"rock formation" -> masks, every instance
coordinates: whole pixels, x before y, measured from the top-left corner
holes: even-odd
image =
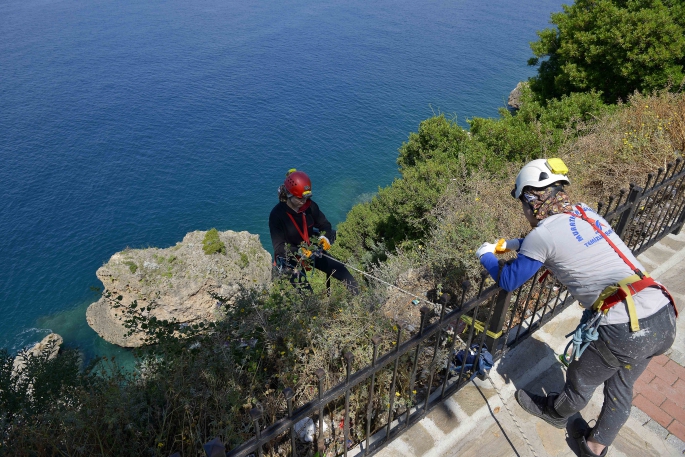
[[[36,344],[29,350],[20,352],[15,358],[13,362],[13,375],[21,374],[24,370],[29,359],[36,357],[44,357],[48,360],[54,359],[58,354],[61,346],[63,342],[63,338],[59,335],[55,333],[50,333],[40,342]]]
[[[508,99],[508,105],[512,110],[516,110],[520,109],[521,105],[521,101],[520,99],[522,87],[529,83],[525,82],[519,82],[515,88],[510,92]]]
[[[214,321],[222,315],[216,296],[222,297],[230,305],[242,288],[263,287],[271,281],[271,259],[269,253],[262,248],[258,236],[245,232],[219,231],[219,237],[226,247],[225,253],[204,254],[203,248],[204,230],[187,233],[182,242],[168,248],[127,249],[113,255],[108,262],[95,272],[108,293],[98,301],[90,305],[86,314],[88,324],[107,341],[125,347],[135,347],[143,344],[143,335],[139,333],[128,336],[122,317],[122,309],[115,307],[117,302],[126,307],[135,300],[139,308],[150,308],[146,315],[159,319],[191,324]]]

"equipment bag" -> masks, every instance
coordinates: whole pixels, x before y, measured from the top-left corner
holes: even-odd
[[[493,358],[484,343],[480,349],[480,354],[477,361],[476,359],[479,349],[479,344],[472,344],[470,348],[460,350],[455,352],[452,363],[450,367],[450,371],[457,372],[461,372],[462,366],[465,366],[465,371],[473,370],[471,379],[477,375],[486,375],[493,365]]]

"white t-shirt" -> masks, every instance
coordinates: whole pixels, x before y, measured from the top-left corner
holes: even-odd
[[[635,274],[600,234],[596,232],[590,224],[580,218],[564,214],[557,214],[544,219],[525,238],[520,249],[520,253],[532,259],[542,262],[585,308],[590,308],[599,295],[606,287]],[[633,296],[638,318],[643,318],[653,314],[670,302],[660,289],[648,288]],[[581,206],[589,218],[598,222],[601,229],[638,270],[645,271],[643,267],[605,220],[582,202]],[[617,324],[630,322],[625,304],[619,303],[612,307],[602,320],[601,324]]]

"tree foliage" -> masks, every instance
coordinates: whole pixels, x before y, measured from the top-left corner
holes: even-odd
[[[469,120],[470,132],[459,126],[456,122],[441,115],[425,120],[400,148],[397,162],[402,176],[378,193],[371,201],[354,206],[343,223],[339,224],[337,242],[333,247],[335,255],[345,259],[353,258],[366,265],[385,259],[386,252],[395,252],[398,248],[411,249],[420,243],[434,227],[437,219],[433,211],[448,187],[457,188],[476,171],[488,172],[498,177],[510,162],[520,162],[554,153],[563,142],[577,135],[583,126],[610,109],[602,102],[599,93],[573,94],[545,105],[535,101],[529,88],[525,87],[522,92],[523,108],[514,116],[505,109],[500,110],[500,119],[473,118]]]
[[[685,2],[678,0],[578,0],[571,6],[563,5],[564,11],[552,15],[551,23],[557,28],[548,28],[538,32],[539,40],[530,44],[535,57],[529,60],[529,65],[539,65],[537,76],[531,79],[531,86],[543,101],[574,92],[600,91],[607,103],[615,103],[619,98],[625,100],[633,91],[649,92],[666,87],[669,83],[677,86],[683,81],[685,61]]]

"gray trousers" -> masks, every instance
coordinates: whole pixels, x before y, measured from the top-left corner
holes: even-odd
[[[669,304],[651,316],[639,320],[640,331],[630,332],[629,323],[599,326],[599,339],[588,346],[579,359],[569,364],[564,390],[555,401],[554,408],[564,418],[584,409],[598,385],[604,384],[604,400],[601,412],[590,435],[598,442],[607,446],[611,444],[630,415],[634,383],[644,371],[653,356],[663,354],[673,343],[676,332],[674,308]]]

